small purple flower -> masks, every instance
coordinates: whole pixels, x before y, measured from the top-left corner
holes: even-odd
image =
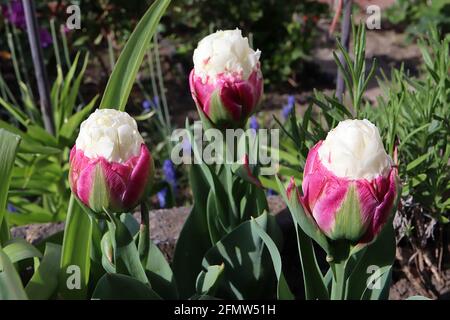
[[[168,159],[164,161],[163,166],[163,171],[165,179],[171,186],[175,192],[177,186],[176,177],[176,171],[174,165],[170,159]]]
[[[142,106],[144,110],[149,111],[149,110],[158,108],[159,104],[159,100],[158,96],[154,96],[152,100],[145,99],[142,103]]]
[[[39,30],[39,34],[41,45],[42,48],[46,48],[53,43],[52,37],[50,33],[44,28],[40,28]]]
[[[2,11],[5,19],[18,28],[25,29],[26,25],[24,10],[22,3],[20,0],[14,0],[8,5],[3,5],[2,7]]]
[[[273,196],[277,195],[277,192],[273,191],[275,190],[269,189],[267,191],[267,195],[269,196]]]
[[[284,105],[282,111],[282,115],[285,120],[288,118],[295,106],[295,98],[293,95],[289,95],[288,97],[288,101],[286,105]]]
[[[289,95],[288,98],[288,104],[291,105],[295,105],[295,96],[293,95]]]
[[[159,202],[159,204],[161,208],[165,208],[167,203],[166,204],[167,190],[168,192],[167,188],[165,188],[163,189],[157,193],[157,197]]]
[[[259,129],[259,124],[257,119],[256,116],[252,116],[250,119],[249,127],[254,130],[255,130],[255,131]]]
[[[148,111],[152,109],[152,104],[149,100],[145,99],[142,103],[142,106],[145,111]]]
[[[10,203],[8,203],[7,206],[7,211],[12,212],[17,212],[17,210],[15,206]]]

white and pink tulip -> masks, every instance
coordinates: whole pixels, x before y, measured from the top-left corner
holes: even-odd
[[[252,113],[254,113],[263,95],[263,80],[259,60],[261,52],[258,50],[254,51],[249,45],[248,39],[243,37],[240,29],[220,31],[209,35],[200,41],[193,55],[194,67],[190,75],[190,87],[192,96],[198,108],[216,128],[228,128],[243,127]]]
[[[298,196],[307,214],[312,216],[320,230],[331,240],[347,240],[353,243],[363,244],[371,242],[379,233],[387,221],[394,207],[399,188],[397,169],[392,160],[386,153],[377,127],[367,120],[347,120],[339,123],[336,128],[330,131],[324,141],[319,141],[309,152],[305,166],[302,187],[304,196]],[[296,186],[292,181],[288,190],[288,197]]]
[[[153,161],[150,153],[138,131],[136,121],[126,113],[111,109],[98,109],[89,118],[82,123],[79,135],[70,154],[70,167],[69,180],[71,189],[81,202],[96,212],[107,210],[114,212],[125,212],[134,209],[145,194],[150,184],[153,171]]]

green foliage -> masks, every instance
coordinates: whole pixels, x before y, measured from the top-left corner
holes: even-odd
[[[412,35],[424,33],[428,30],[430,24],[434,25],[442,29],[444,35],[450,31],[450,3],[446,0],[435,0],[431,1],[423,0],[397,0],[394,5],[387,10],[387,17],[390,22],[396,24],[402,24],[407,25],[407,31]]]
[[[77,103],[77,96],[87,64],[88,58],[87,54],[79,71],[79,54],[76,55],[72,66],[64,77],[61,67],[57,66],[58,76],[52,87],[51,94],[53,109],[52,119],[56,125],[56,131],[54,136],[46,132],[42,121],[41,112],[34,104],[30,107],[17,107],[0,97],[0,103],[9,113],[11,117],[19,122],[24,129],[18,129],[4,121],[0,121],[0,127],[11,131],[20,136],[23,142],[12,173],[10,202],[15,208],[14,212],[9,212],[7,218],[10,224],[19,225],[35,222],[45,222],[62,220],[65,216],[69,197],[67,177],[68,173],[68,151],[75,141],[79,126],[95,106],[97,97],[83,107]],[[76,112],[78,105],[80,111]]]
[[[209,33],[221,29],[233,29],[237,27],[243,30],[244,35],[250,34],[253,41],[253,47],[262,50],[262,66],[266,81],[272,84],[280,85],[289,78],[297,82],[296,75],[300,74],[304,61],[309,59],[308,55],[312,46],[314,37],[318,33],[317,24],[318,19],[326,10],[326,6],[317,2],[285,0],[281,1],[265,0],[250,0],[246,1],[234,0],[184,0],[174,3],[173,10],[169,13],[171,18],[168,28],[177,32],[179,39],[173,39],[181,44],[179,53],[186,54],[186,59],[189,59],[198,41]]]
[[[4,216],[5,216],[6,206],[10,185],[12,170],[17,151],[20,141],[20,137],[9,132],[3,129],[0,129],[0,180],[1,181],[0,188],[0,227],[7,226],[1,230],[7,230],[7,233],[0,233],[0,246],[9,239],[9,233],[7,221]]]
[[[448,192],[450,186],[450,173],[449,169],[450,147],[450,77],[448,71],[450,67],[450,58],[449,51],[450,37],[447,33],[444,39],[440,40],[440,36],[436,29],[431,29],[428,34],[419,41],[419,45],[422,52],[424,63],[424,69],[419,78],[411,78],[402,70],[394,70],[391,76],[391,80],[380,81],[380,85],[384,88],[384,96],[379,98],[377,108],[366,108],[365,116],[375,122],[381,130],[386,146],[392,154],[394,144],[398,144],[399,174],[404,184],[403,195],[404,199],[412,198],[413,203],[419,203],[428,215],[442,223],[448,223],[450,204]]]
[[[100,105],[101,108],[116,108],[122,111],[124,110],[139,68],[141,64],[150,41],[157,28],[158,23],[169,4],[170,0],[155,1],[142,18],[131,35],[120,56],[114,67],[114,69],[110,77]]]

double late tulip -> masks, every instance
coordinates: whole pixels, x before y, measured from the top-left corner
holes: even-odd
[[[260,67],[259,59],[261,52],[258,50],[254,51],[249,45],[248,38],[243,38],[240,29],[215,32],[209,35],[200,41],[193,55],[194,67],[190,75],[190,87],[192,96],[200,112],[204,114],[213,125],[218,128],[230,128],[243,127],[252,113],[256,110],[263,93],[263,79]]]
[[[131,210],[137,205],[148,189],[153,171],[153,161],[150,153],[138,131],[136,121],[126,113],[111,109],[98,109],[89,118],[82,123],[79,135],[70,154],[70,167],[69,180],[72,192],[87,206],[97,213],[106,209],[112,212],[123,212]]]
[[[347,120],[339,123],[337,127],[329,132],[325,140],[317,143],[309,152],[305,167],[302,187],[304,195],[299,198],[307,214],[311,215],[322,232],[331,240],[347,240],[353,243],[363,244],[371,242],[379,233],[387,221],[394,206],[399,188],[396,168],[384,149],[377,127],[367,120]],[[292,184],[288,190],[289,197],[294,186]]]

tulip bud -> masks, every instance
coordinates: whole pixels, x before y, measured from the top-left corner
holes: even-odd
[[[221,31],[211,34],[200,41],[193,55],[194,67],[190,75],[190,87],[192,96],[199,109],[216,128],[230,128],[243,127],[250,116],[256,109],[262,97],[263,91],[263,79],[260,67],[259,59],[261,52],[258,50],[254,51],[249,45],[248,38],[243,38],[240,29]]]
[[[325,140],[317,143],[309,152],[306,162],[302,186],[303,192],[301,199],[305,211],[313,217],[320,230],[331,240],[348,240],[354,243],[370,243],[382,229],[394,207],[399,188],[396,168],[384,149],[379,132],[377,127],[367,120],[347,120],[339,123],[337,127],[329,132]]]
[[[126,113],[111,109],[98,109],[86,120],[81,125],[80,132],[75,145],[70,152],[70,165],[69,180],[71,189],[80,201],[97,213],[105,209],[112,212],[124,212],[132,210],[146,193],[150,183],[153,170],[153,161],[150,153],[138,131],[136,121]]]

